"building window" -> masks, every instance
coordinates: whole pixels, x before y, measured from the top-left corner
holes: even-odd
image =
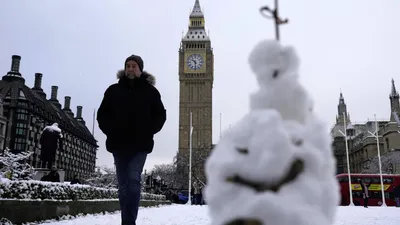
[[[17,123],[16,126],[16,134],[19,135],[24,135],[24,137],[27,133],[27,124],[19,123]]]
[[[26,102],[19,101],[18,104],[18,106],[28,108],[28,103]]]
[[[19,99],[26,99],[24,92],[23,92],[21,88],[19,91]]]
[[[386,145],[387,151],[390,151],[389,144],[389,139],[387,138],[384,140],[386,141]]]
[[[19,151],[25,151],[26,146],[27,145],[23,143],[19,143],[15,142],[14,146],[14,150]]]
[[[17,120],[29,120],[29,114],[27,110],[23,109],[17,109]]]

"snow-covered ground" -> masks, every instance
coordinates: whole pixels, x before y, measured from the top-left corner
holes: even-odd
[[[139,212],[139,216],[137,224],[142,225],[209,225],[211,221],[208,216],[207,206],[197,206],[175,205],[156,208],[142,208]],[[339,207],[335,225],[400,225],[400,208],[388,207],[389,208],[373,207],[368,208],[358,207]],[[56,222],[54,221],[43,223],[41,224],[52,225],[120,225],[120,213],[113,213],[113,214],[99,215],[93,215],[81,217],[69,220],[60,221]]]

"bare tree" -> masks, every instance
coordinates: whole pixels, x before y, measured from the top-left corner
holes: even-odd
[[[109,168],[105,166],[98,166],[96,172],[92,174],[86,179],[85,178],[85,183],[89,184],[89,185],[98,187],[107,188],[117,188],[117,185],[116,172],[114,168]]]
[[[381,159],[382,171],[383,174],[387,174],[400,173],[400,150],[394,150],[381,155]],[[362,171],[362,173],[371,174],[378,174],[379,172],[379,165],[378,156],[369,159],[364,162],[364,167]]]
[[[204,145],[198,148],[193,148],[192,153],[192,174],[193,178],[191,179],[196,179],[202,183],[206,183],[204,169],[204,165],[211,151],[212,146],[204,146]],[[174,163],[176,164],[176,181],[178,189],[182,187],[184,188],[188,188],[189,165],[190,153],[189,151],[185,152],[178,152]]]
[[[189,151],[185,152],[178,152],[174,158],[172,163],[166,164],[155,165],[151,172],[154,178],[160,177],[169,187],[174,188],[188,188],[189,164],[190,152]],[[198,148],[193,148],[192,153],[192,172],[193,180],[197,180],[201,183],[205,184],[204,164],[211,151],[212,146],[206,147],[204,145]]]
[[[176,169],[176,165],[172,162],[173,163],[165,164],[155,165],[151,172],[153,174],[153,178],[155,178],[159,177],[169,186],[174,186],[175,182]]]

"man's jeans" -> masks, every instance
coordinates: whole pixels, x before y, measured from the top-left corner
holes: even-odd
[[[113,153],[115,163],[118,183],[118,188],[120,205],[121,209],[121,225],[136,225],[136,221],[139,207],[140,200],[141,186],[141,176],[143,169],[147,156],[147,152],[127,153],[121,152],[123,153]]]

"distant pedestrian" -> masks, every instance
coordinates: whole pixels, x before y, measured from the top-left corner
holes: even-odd
[[[201,191],[200,188],[201,188],[197,181],[195,181],[193,182],[194,194],[194,203],[195,205],[199,205],[201,203],[200,194],[201,194],[200,191]]]
[[[368,201],[370,196],[369,195],[369,189],[368,191],[370,184],[371,186],[371,182],[368,184],[367,184],[361,180],[360,179],[360,183],[362,190],[362,194],[364,202],[364,207],[367,208],[368,208]]]
[[[400,185],[399,185],[395,187],[394,190],[394,196],[396,204],[396,207],[400,207]]]
[[[97,119],[99,127],[107,137],[106,144],[107,150],[113,154],[117,177],[119,190],[119,199],[121,207],[121,217],[123,225],[135,225],[139,207],[141,187],[141,175],[148,154],[153,151],[154,141],[154,135],[161,130],[166,120],[166,111],[162,102],[160,93],[155,86],[155,77],[147,72],[143,71],[144,63],[141,57],[136,55],[131,55],[125,61],[125,67],[117,73],[118,83],[112,85],[106,90],[102,101],[97,113]]]
[[[60,182],[60,175],[59,175],[57,167],[54,165],[53,165],[50,171],[46,176],[45,181],[54,182]]]
[[[71,185],[76,184],[81,184],[81,182],[77,174],[75,174],[73,179],[72,179],[70,183]]]

